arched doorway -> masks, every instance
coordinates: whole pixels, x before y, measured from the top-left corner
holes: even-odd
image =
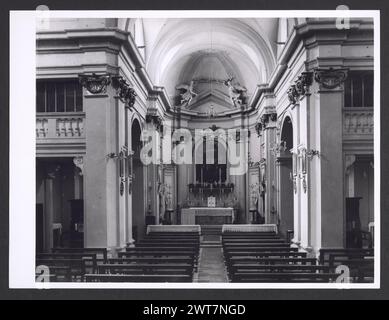
[[[281,141],[283,148],[278,158],[279,166],[280,204],[280,223],[279,228],[281,233],[286,236],[288,231],[293,231],[294,223],[294,214],[293,216],[294,207],[293,200],[294,196],[292,175],[293,163],[291,150],[293,147],[293,126],[290,117],[286,117],[283,124],[281,132]]]
[[[141,128],[138,120],[134,120],[132,125],[131,132],[131,143],[132,151],[134,152],[133,157],[133,174],[134,176],[132,184],[132,225],[133,237],[135,241],[139,239],[144,236],[145,230],[145,220],[144,191],[144,167],[141,161],[140,156],[140,152],[142,147],[141,136]]]

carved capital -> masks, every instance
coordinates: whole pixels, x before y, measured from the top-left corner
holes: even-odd
[[[148,108],[146,116],[146,123],[150,123],[154,125],[156,129],[157,130],[162,131],[163,129],[163,120],[159,114],[158,115],[157,109],[153,108]]]
[[[271,113],[266,113],[261,116],[260,121],[261,124],[263,129],[266,129],[270,121],[275,122],[277,119],[277,113],[275,112],[269,112]]]
[[[116,77],[112,77],[112,86],[116,91],[117,94],[119,98],[125,105],[125,107],[130,109],[133,107],[137,95],[135,91],[126,81],[123,77],[119,76],[114,76]]]
[[[295,87],[298,94],[300,96],[306,95],[309,91],[309,86],[313,85],[312,84],[312,72],[303,72],[297,79],[295,82]]]
[[[255,126],[255,130],[259,138],[259,136],[260,136],[263,129],[263,126],[261,122],[257,122]]]
[[[309,92],[309,88],[312,84],[312,72],[302,72],[295,82],[295,83],[290,86],[287,92],[290,103],[294,104],[303,96],[307,95]]]
[[[314,77],[315,81],[319,83],[323,88],[328,89],[334,89],[338,87],[346,80],[347,76],[348,69],[344,68],[335,69],[331,68],[323,69],[325,68],[317,68],[314,72]]]
[[[79,75],[79,81],[82,86],[86,88],[88,92],[92,94],[96,94],[105,93],[107,87],[110,83],[111,82],[110,77],[109,75],[98,75],[94,73],[91,74],[93,75]]]
[[[82,156],[78,156],[73,158],[73,162],[76,167],[80,169],[79,175],[80,173],[81,177],[83,175],[84,165],[83,157]]]

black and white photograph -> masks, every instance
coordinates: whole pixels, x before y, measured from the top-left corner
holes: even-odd
[[[343,5],[328,11],[55,11],[43,5],[34,12],[11,12],[11,116],[10,253],[10,288],[272,288],[368,289],[380,288],[380,35],[378,11],[354,11]],[[23,73],[26,90],[22,95],[17,83]],[[19,37],[24,37],[24,50],[15,45]],[[26,190],[25,197],[18,196],[19,190]]]

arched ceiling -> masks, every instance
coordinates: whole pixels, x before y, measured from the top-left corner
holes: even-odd
[[[276,45],[278,29],[278,18],[220,18],[150,19],[143,19],[143,25],[146,69],[155,85],[164,86],[172,99],[177,93],[176,86],[183,83],[189,84],[191,80],[203,80],[194,84],[194,91],[199,93],[193,103],[201,96],[207,96],[207,90],[214,90],[218,89],[220,98],[223,94],[228,95],[228,89],[219,81],[224,81],[230,77],[234,78],[233,83],[247,88],[248,98],[253,93],[258,84],[266,83],[275,67]]]

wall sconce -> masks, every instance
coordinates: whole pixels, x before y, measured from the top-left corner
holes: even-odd
[[[300,177],[302,180],[302,184],[304,192],[305,194],[307,190],[307,185],[306,176],[307,172],[306,165],[307,156],[307,152],[306,148],[301,148],[300,151],[301,168],[301,172]]]
[[[315,156],[319,156],[317,157],[320,158],[320,151],[311,149],[307,151],[306,150],[306,155],[308,156],[310,160]]]
[[[132,172],[132,157],[134,153],[131,151],[127,151],[127,147],[123,146],[121,151],[117,154],[115,153],[111,153],[107,154],[107,158],[110,159],[115,159],[119,161],[119,171],[120,185],[119,189],[121,197],[124,193],[124,183],[128,181],[129,183],[129,194],[133,193],[132,192],[132,183],[134,176]]]
[[[297,181],[296,183],[297,175],[298,157],[298,156],[294,149],[291,149],[292,157],[292,175],[293,187],[294,193],[297,193]]]

